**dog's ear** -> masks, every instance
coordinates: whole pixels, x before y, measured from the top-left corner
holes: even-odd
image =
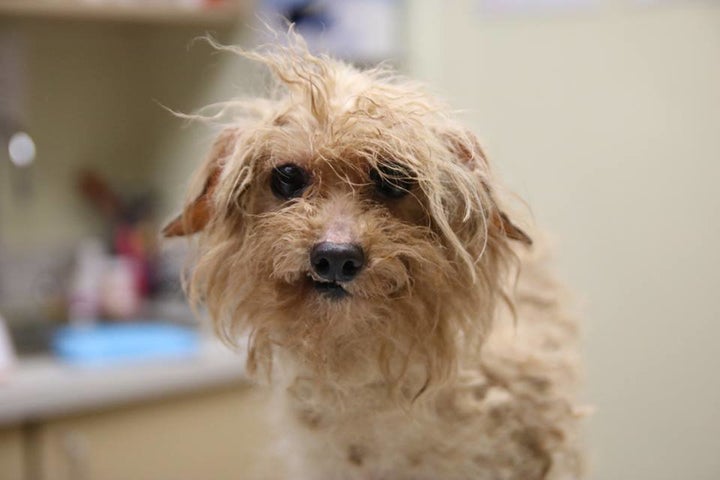
[[[497,213],[493,216],[492,221],[495,227],[501,230],[507,238],[521,242],[527,246],[531,246],[533,242],[531,238],[521,229],[511,222],[506,214],[498,209],[494,209]]]
[[[233,152],[238,133],[236,129],[228,128],[222,132],[214,144],[200,174],[202,178],[203,186],[199,194],[185,206],[183,212],[170,221],[162,230],[162,235],[166,237],[187,236],[200,232],[206,227],[213,215],[212,197],[220,178],[224,162]]]
[[[485,179],[489,169],[487,158],[477,138],[471,132],[463,132],[462,134],[452,133],[445,134],[445,136],[450,148],[456,155],[462,163],[472,170],[478,170],[481,174],[481,185],[491,202],[490,213],[490,221],[492,226],[500,231],[508,238],[512,240],[518,241],[528,246],[532,245],[532,239],[520,228],[511,221],[507,214],[502,211],[495,200],[495,195],[489,184]]]

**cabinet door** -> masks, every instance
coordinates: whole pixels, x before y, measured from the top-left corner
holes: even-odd
[[[109,411],[53,421],[43,426],[39,438],[39,457],[42,464],[40,476],[43,480],[197,480],[278,479],[283,478],[279,460],[273,456],[267,418],[267,394],[247,386],[241,386],[236,388],[177,398]]]
[[[4,480],[23,480],[23,437],[20,429],[8,429],[6,430],[0,430],[0,477]]]

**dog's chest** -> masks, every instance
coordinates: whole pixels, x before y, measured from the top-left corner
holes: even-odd
[[[376,402],[364,405],[355,405],[344,410],[322,409],[320,405],[291,400],[288,405],[286,426],[290,426],[291,447],[300,458],[308,479],[319,480],[329,479],[376,480],[403,478],[425,479],[421,476],[398,477],[396,472],[415,470],[427,459],[429,445],[435,443],[427,419],[413,418],[405,412]]]
[[[290,453],[295,457],[298,465],[294,471],[303,472],[307,480],[456,480],[463,479],[484,480],[527,480],[541,478],[547,467],[547,455],[539,450],[515,416],[516,400],[492,387],[482,389],[484,398],[479,398],[472,390],[446,398],[450,404],[443,404],[441,408],[405,410],[371,389],[359,392],[338,407],[320,392],[292,392],[286,395],[281,423]],[[521,469],[513,467],[519,460],[525,466]]]

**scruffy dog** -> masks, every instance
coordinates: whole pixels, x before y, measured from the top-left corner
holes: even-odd
[[[266,372],[281,395],[285,436],[292,439],[292,451],[300,461],[289,478],[313,480],[520,480],[580,478],[582,467],[574,393],[576,366],[576,322],[566,311],[563,291],[546,272],[541,246],[515,224],[501,207],[497,183],[475,136],[452,119],[447,109],[418,85],[380,69],[360,71],[342,62],[311,55],[297,38],[287,46],[240,54],[269,66],[277,86],[269,98],[230,101],[220,107],[235,114],[214,145],[182,214],[164,229],[165,236],[198,235],[198,253],[187,283],[191,299],[206,306],[219,332],[230,340],[249,332],[247,368]]]

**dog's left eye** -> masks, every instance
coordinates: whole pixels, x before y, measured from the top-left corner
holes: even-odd
[[[402,166],[395,164],[384,164],[370,170],[370,178],[375,185],[376,191],[384,197],[388,198],[397,199],[407,195],[415,182],[411,174]]]
[[[294,164],[284,164],[273,169],[271,180],[271,188],[275,195],[283,199],[287,199],[299,197],[307,187],[309,183],[309,175],[304,169]]]

